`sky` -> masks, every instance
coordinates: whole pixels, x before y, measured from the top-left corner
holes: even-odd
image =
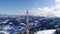
[[[59,6],[60,6],[60,1],[59,0],[0,0],[0,14],[3,14],[4,15],[6,14],[6,15],[25,15],[28,8],[28,10],[30,15],[34,15],[34,16],[60,16],[59,12],[60,13],[60,9],[59,9],[60,8]],[[57,6],[58,6],[58,7]],[[59,7],[59,8],[58,8]],[[46,14],[45,14],[46,13]]]
[[[27,8],[28,9],[40,7],[47,7],[45,6],[51,7],[52,3],[53,5],[54,0],[0,0],[0,10],[15,10],[22,9],[26,9]]]

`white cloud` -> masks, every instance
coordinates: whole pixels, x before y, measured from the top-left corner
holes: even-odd
[[[33,8],[30,10],[29,11],[29,15],[40,16],[50,16],[48,17],[55,16],[60,17],[60,0],[55,0],[55,4],[50,8],[49,7],[39,8]],[[17,11],[13,12],[15,11],[8,12],[10,11],[6,12],[3,13],[5,13],[9,15],[9,14],[12,15],[12,14],[15,15],[26,15],[26,11],[28,10],[19,10]],[[0,13],[2,13],[1,11]]]
[[[55,0],[59,2],[60,0]]]
[[[31,9],[29,13],[31,14],[29,15],[40,16],[52,16],[53,15],[52,8],[44,7],[45,8],[41,8]]]
[[[54,13],[55,16],[60,17],[60,0],[56,0],[55,2],[54,9],[55,12]]]
[[[42,8],[38,8],[34,9],[36,8],[30,10],[30,15],[41,16],[49,16],[49,17],[53,16],[60,17],[60,0],[55,0],[55,3],[51,8],[47,7]]]

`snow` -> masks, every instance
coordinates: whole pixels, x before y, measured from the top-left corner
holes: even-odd
[[[54,34],[56,30],[55,29],[53,30],[49,30],[39,31],[36,33],[34,34]]]
[[[7,25],[2,29],[7,30],[11,29],[13,28],[9,26],[11,25]]]
[[[0,33],[9,34],[8,32],[4,31],[0,31]]]

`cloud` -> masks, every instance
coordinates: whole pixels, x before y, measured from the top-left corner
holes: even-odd
[[[59,2],[60,0],[55,0]]]
[[[56,0],[55,2],[54,9],[55,12],[54,13],[55,16],[60,17],[60,0]]]
[[[59,17],[60,17],[60,0],[55,0],[55,4],[52,6],[50,7],[52,8],[47,7],[41,8],[33,8],[28,10],[29,12],[29,15],[40,16],[52,17],[56,17],[54,16]],[[8,11],[3,13],[5,13],[9,15],[26,15],[26,12],[27,10],[20,10],[16,11]],[[2,13],[2,12],[1,11],[1,13]]]
[[[29,15],[40,16],[53,16],[52,8],[44,7],[45,8],[40,8],[32,9],[29,11]]]
[[[60,17],[60,0],[55,0],[55,4],[50,8],[49,7],[39,8],[35,8],[31,9],[29,13],[31,14],[29,15],[40,16],[44,16],[48,17],[46,16],[52,17],[56,17],[54,16],[59,17]]]
[[[27,11],[29,11],[29,15],[38,16],[46,16],[44,17],[51,16],[49,17],[54,16],[53,12],[54,13],[52,8],[46,7],[42,8],[33,8],[29,10]],[[2,14],[6,15],[26,15],[26,11],[28,10],[19,10],[17,11],[3,11],[5,12],[0,11],[0,14],[4,13]]]

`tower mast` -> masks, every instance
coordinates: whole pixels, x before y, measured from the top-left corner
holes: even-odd
[[[28,9],[26,13],[27,13],[27,19],[26,24],[27,22],[27,34],[29,34],[29,24],[28,20],[29,22],[28,18],[29,14],[28,13]]]

